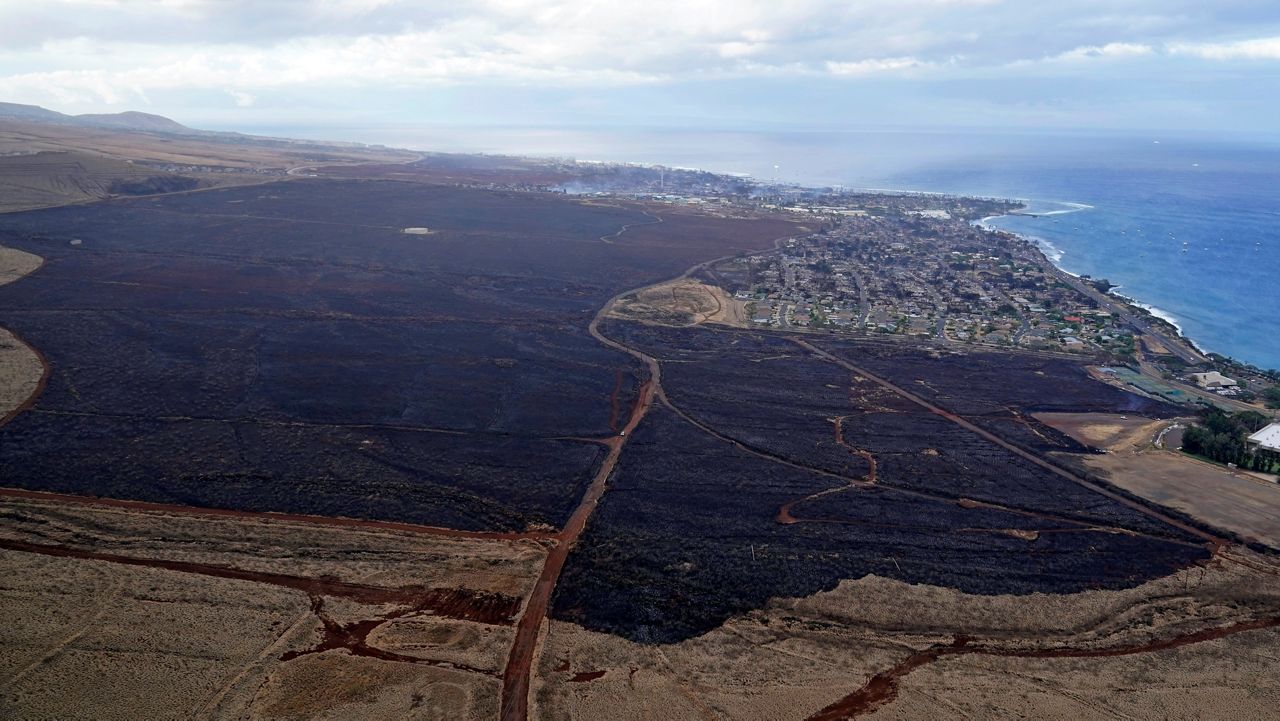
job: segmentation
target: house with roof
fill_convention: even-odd
[[[1256,449],[1276,452],[1280,452],[1280,423],[1271,423],[1248,437],[1247,444]]]
[[[1236,381],[1225,376],[1216,371],[1209,371],[1209,372],[1189,374],[1189,378],[1199,386],[1205,389],[1213,390],[1229,388],[1233,388],[1238,385]]]

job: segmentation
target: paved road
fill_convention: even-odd
[[[1099,291],[1094,286],[1055,267],[1051,267],[1051,271],[1061,280],[1098,302],[1101,307],[1120,316],[1122,320],[1138,332],[1155,338],[1172,354],[1180,358],[1183,362],[1193,365],[1206,362],[1208,359],[1188,346],[1186,342],[1172,337],[1165,333],[1157,330],[1145,319],[1135,315],[1121,302],[1109,295]]]

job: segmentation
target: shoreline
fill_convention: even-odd
[[[1066,253],[1047,240],[1039,237],[993,226],[988,222],[999,218],[1014,216],[1038,216],[1069,213],[1086,210],[1094,207],[1083,204],[1063,203],[1069,205],[1078,205],[1083,207],[1058,213],[1035,213],[1015,212],[984,217],[973,223],[989,232],[997,232],[1010,234],[1024,241],[1031,247],[1049,264],[1058,271],[1074,278],[1083,279],[1083,275],[1071,271],[1059,264]],[[1185,343],[1196,352],[1206,356],[1219,354],[1200,343],[1187,334],[1177,316],[1173,313],[1129,295],[1117,292],[1122,286],[1116,285],[1104,292],[1125,304],[1147,314],[1171,327],[1177,340]],[[1025,202],[1018,198],[1015,202]],[[1237,361],[1248,364],[1250,361]]]

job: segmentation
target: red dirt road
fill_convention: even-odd
[[[876,481],[877,465],[874,454],[851,445],[846,442],[843,435],[843,422],[845,417],[838,417],[833,419],[835,440],[838,444],[867,461],[869,468],[868,473],[859,481],[850,481],[848,485],[833,487],[786,503],[780,507],[776,517],[777,524],[789,525],[809,520],[797,518],[792,514],[791,509],[797,504],[847,490],[862,485],[874,485]]]
[[[1149,516],[1200,539],[1211,546],[1215,553],[1228,544],[1226,540],[1141,504],[1063,469],[1006,441],[966,420],[929,402],[914,394],[802,339],[790,338],[793,342],[818,356],[860,375],[885,388],[966,429],[1030,462],[1066,479],[1070,480],[1112,500]]]
[[[422,610],[428,610],[442,616],[492,625],[509,625],[518,607],[520,599],[501,594],[459,589],[426,588],[418,586],[389,587],[349,582],[329,577],[309,577],[250,570],[221,565],[130,556],[93,551],[66,546],[0,539],[0,549],[65,558],[99,561],[131,566],[153,568],[220,578],[261,583],[302,591],[313,596],[324,595],[346,598],[367,604],[399,604]]]
[[[1165,639],[1130,645],[1098,648],[1081,648],[1013,649],[971,645],[969,639],[958,635],[951,644],[934,646],[912,654],[895,666],[872,677],[862,688],[809,716],[807,721],[843,721],[870,713],[894,700],[898,696],[900,679],[917,669],[946,656],[979,655],[1016,658],[1090,658],[1124,656],[1162,651],[1221,638],[1244,632],[1280,627],[1280,617],[1264,617],[1220,627],[1191,632]]]
[[[324,635],[320,643],[311,649],[287,652],[281,656],[281,661],[289,661],[299,657],[337,649],[344,649],[351,655],[393,662],[428,665],[496,677],[497,672],[453,661],[446,661],[397,653],[369,645],[368,636],[379,627],[394,620],[425,611],[435,611],[429,605],[417,604],[400,608],[376,618],[342,624],[332,619],[324,610],[324,597],[314,593],[311,597],[311,611],[321,623]]]
[[[504,721],[526,721],[528,714],[530,677],[550,599],[571,549],[581,534],[606,488],[608,478],[615,466],[627,439],[653,404],[660,373],[655,359],[644,357],[650,365],[651,377],[641,388],[627,424],[619,435],[607,441],[609,452],[576,509],[557,537],[557,544],[551,549],[519,620],[503,679],[500,718]],[[601,335],[599,339],[609,345],[618,345]],[[591,327],[593,334],[597,333],[594,320]]]

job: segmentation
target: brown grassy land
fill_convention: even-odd
[[[0,156],[0,213],[96,200],[112,196],[116,183],[145,181],[149,178],[158,177],[171,180],[179,176],[160,173],[148,167],[84,152],[68,151],[52,151],[26,155]]]
[[[536,542],[454,539],[400,532],[332,528],[260,518],[218,518],[8,498],[0,506],[1,609],[8,620],[0,634],[0,716],[13,719],[366,718],[490,718],[496,713],[499,677],[510,640],[514,607],[472,622],[465,604],[439,604],[430,599],[519,599],[526,595],[546,550]],[[336,629],[349,630],[343,645],[330,644]],[[50,556],[55,549],[87,557]]]
[[[176,135],[6,120],[0,120],[0,154],[41,151],[89,151],[108,158],[178,164],[220,166],[250,169],[262,167],[290,168],[313,163],[397,162],[415,158],[417,154],[406,151],[346,144],[283,140],[231,135]]]
[[[1280,694],[1271,648],[1280,635],[1275,629],[1244,632],[1171,650],[1089,658],[1032,658],[1004,656],[1135,649],[1152,642],[1262,616],[1280,616],[1280,578],[1225,559],[1125,591],[1097,591],[1065,596],[1048,595],[983,597],[874,577],[842,582],[836,590],[805,599],[778,599],[767,609],[733,620],[706,635],[671,646],[643,646],[560,622],[553,623],[545,645],[534,717],[562,719],[705,719],[806,719],[922,649],[953,644],[959,635],[969,647],[995,652],[949,656],[898,678],[896,695],[865,711],[873,718],[1116,718],[1107,710],[1118,702],[1126,719],[1227,718],[1228,708],[1244,717],[1264,718]]]
[[[44,372],[44,365],[39,354],[6,329],[0,327],[0,424],[16,412],[38,391]],[[39,256],[15,249],[0,246],[0,286],[16,281],[39,268],[43,261]]]
[[[0,608],[9,620],[0,632],[0,716],[17,719],[358,718],[495,718],[502,667],[512,638],[511,620],[466,621],[447,609],[413,611],[412,597],[430,589],[526,598],[546,551],[538,542],[455,539],[385,531],[326,528],[262,518],[217,518],[7,498],[0,528]],[[1280,697],[1272,650],[1280,635],[1275,629],[1244,630],[1159,651],[1144,647],[1280,616],[1280,576],[1274,560],[1231,548],[1210,563],[1132,589],[1063,595],[979,596],[870,576],[805,599],[780,599],[697,638],[671,645],[642,645],[554,620],[549,623],[534,681],[532,719],[806,719],[925,649],[963,642],[973,652],[943,656],[895,678],[890,695],[863,710],[873,718],[1115,718],[1264,718]],[[208,567],[316,579],[312,593],[267,582],[207,575]],[[21,544],[135,558],[137,565],[12,549]],[[143,565],[163,559],[187,570]]]
[[[1107,414],[1036,414],[1038,419],[1088,444],[1106,448],[1109,454],[1083,457],[1084,465],[1119,487],[1155,502],[1181,511],[1218,527],[1274,547],[1280,547],[1280,485],[1260,479],[1251,474],[1198,460],[1176,451],[1158,449],[1151,443],[1155,434],[1171,421],[1154,421],[1136,416],[1121,417]]]
[[[117,183],[145,181],[149,178],[190,178],[200,187],[217,187],[277,180],[288,170],[316,164],[331,165],[404,162],[418,157],[416,153],[343,144],[323,144],[226,135],[178,135],[0,119],[0,213],[98,200],[117,194]]]

